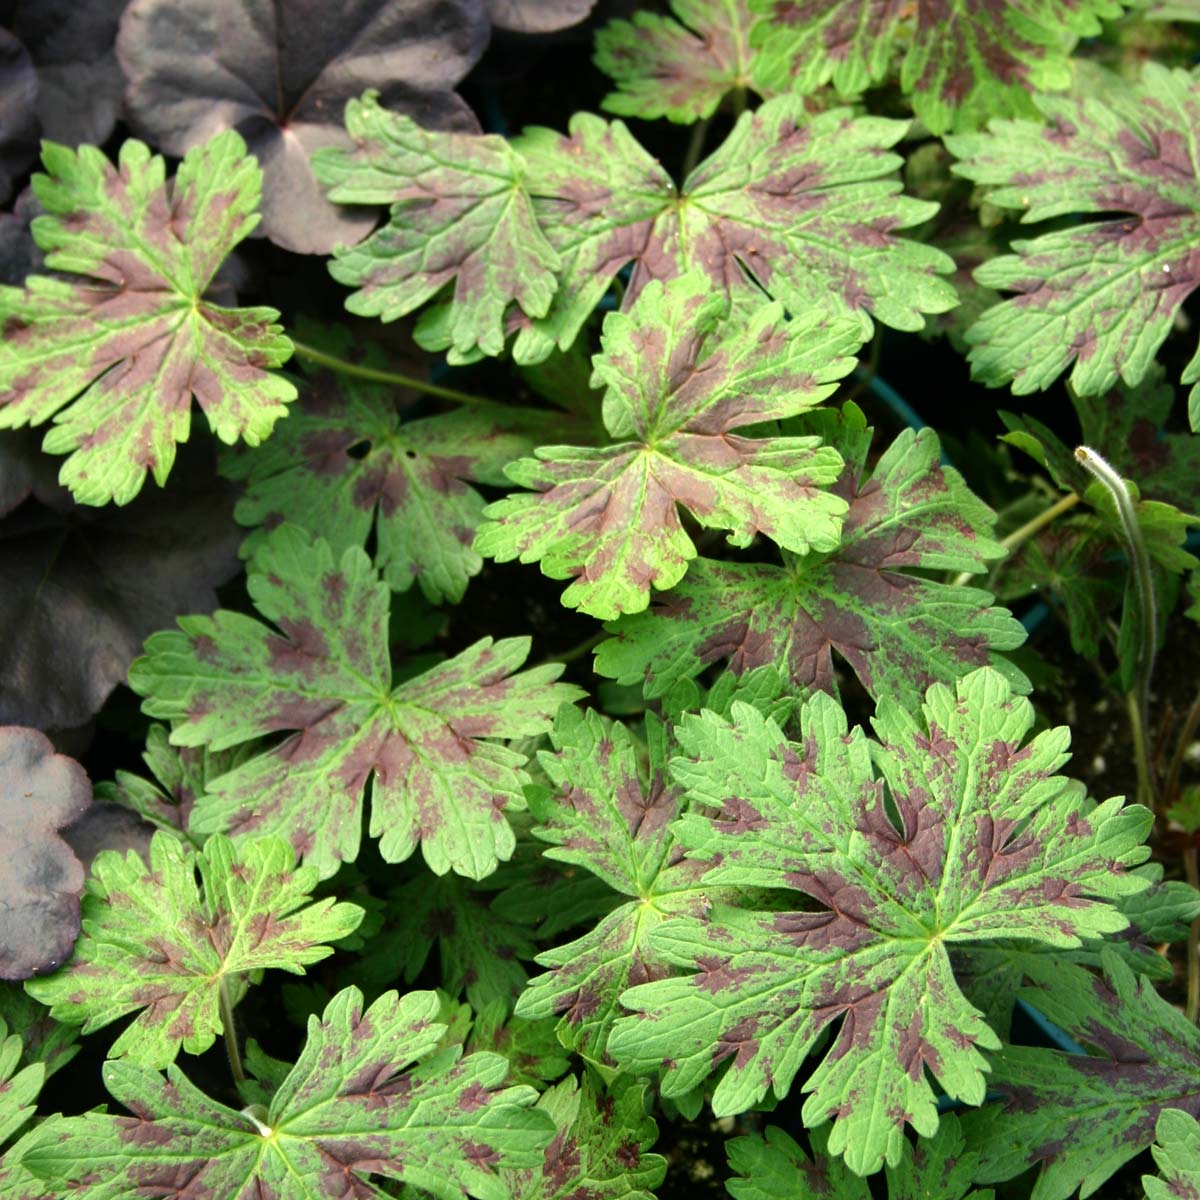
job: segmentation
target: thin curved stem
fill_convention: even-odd
[[[710,125],[710,118],[704,118],[693,125],[682,167],[681,178],[685,182],[698,163],[702,154],[708,129]]]
[[[229,980],[227,976],[222,976],[218,990],[218,1005],[226,1049],[232,1075],[236,1083],[242,1083],[246,1077],[242,1061],[233,1014],[233,1008],[229,990]]]
[[[356,364],[312,347],[293,338],[292,343],[296,355],[341,374],[413,390],[429,395],[466,405],[489,405],[493,403],[485,398],[438,385],[425,380],[393,372]]]
[[[1200,918],[1196,918],[1190,925],[1187,942],[1187,995],[1185,1013],[1188,1020],[1195,1024],[1200,1013]],[[1184,866],[1187,882],[1194,888],[1200,888],[1200,870],[1197,863],[1197,850],[1193,839],[1184,851]]]
[[[1077,493],[1071,492],[1001,539],[1000,543],[1010,554],[1027,540],[1056,519],[1079,503],[1081,498]],[[975,573],[964,571],[959,574],[951,581],[954,586],[965,586],[971,582]]]

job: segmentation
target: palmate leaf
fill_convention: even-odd
[[[47,1074],[45,1064],[38,1062],[22,1066],[23,1042],[19,1031],[10,1032],[4,1020],[0,1018],[0,1145],[6,1141],[23,1126],[34,1111],[36,1099]]]
[[[437,1049],[446,1026],[436,1023],[439,1002],[435,992],[385,993],[366,1012],[358,989],[348,987],[332,999],[321,1018],[310,1017],[304,1050],[265,1108],[235,1111],[203,1094],[174,1066],[165,1077],[125,1060],[106,1063],[103,1074],[109,1091],[133,1116],[91,1113],[45,1126],[23,1151],[22,1164],[63,1194],[86,1200],[123,1200],[130,1196],[200,1195],[232,1200],[328,1200],[378,1200],[382,1193],[366,1179],[368,1173],[405,1181],[444,1200],[470,1195],[485,1200],[509,1200],[501,1168],[536,1168],[555,1131],[551,1118],[530,1107],[538,1095],[531,1087],[502,1087],[507,1065],[502,1057],[484,1052],[461,1058],[461,1046]]]
[[[29,277],[25,289],[0,287],[0,428],[55,421],[43,444],[49,453],[69,454],[59,477],[82,504],[127,503],[139,492],[148,470],[161,485],[175,462],[176,444],[188,439],[193,395],[220,441],[262,442],[296,393],[294,386],[265,368],[279,366],[293,351],[268,308],[222,308],[202,298],[224,257],[256,226],[261,173],[237,132],[229,131],[187,153],[167,192],[164,163],[137,140],[125,141],[115,168],[94,146],[74,151],[47,143],[42,157],[49,174],[35,176],[34,188],[47,213],[32,226],[49,269],[64,274]]]
[[[318,873],[311,867],[296,867],[289,845],[274,838],[236,844],[221,836],[212,837],[198,854],[167,833],[157,832],[151,842],[149,867],[136,853],[103,852],[94,862],[83,905],[83,934],[68,965],[53,974],[27,983],[27,992],[51,1008],[54,1019],[82,1025],[87,1033],[135,1011],[139,1014],[110,1047],[109,1055],[157,1068],[173,1062],[181,1047],[192,1054],[202,1053],[222,1032],[218,997],[223,983],[236,1000],[245,989],[247,974],[270,966],[302,975],[304,966],[329,956],[332,942],[353,932],[364,915],[360,907],[327,899],[309,904]]]
[[[531,790],[528,802],[539,823],[533,833],[551,844],[545,856],[581,867],[599,877],[617,893],[612,909],[585,936],[540,954],[536,961],[553,969],[531,981],[518,1002],[517,1014],[535,1019],[558,1015],[561,1042],[598,1063],[611,1063],[605,1048],[614,1020],[622,1013],[617,999],[624,989],[671,973],[671,964],[652,948],[648,933],[668,916],[702,915],[714,899],[732,901],[736,894],[726,889],[705,890],[698,881],[704,867],[686,860],[669,829],[680,811],[683,795],[666,774],[667,730],[649,714],[645,725],[650,758],[645,774],[639,768],[635,745],[626,727],[594,713],[563,709],[552,732],[556,753],[542,752],[538,758],[554,789]]]
[[[1006,1046],[995,1056],[988,1090],[1000,1099],[963,1120],[973,1144],[983,1148],[977,1178],[983,1182],[1003,1181],[1025,1171],[1032,1162],[1042,1164],[1030,1200],[1063,1200],[1079,1191],[1084,1198],[1154,1140],[1156,1122],[1164,1109],[1179,1109],[1200,1117],[1200,1032],[1153,988],[1110,951],[1104,954],[1102,975],[1065,963],[1031,964],[1030,984],[1020,995],[1090,1053],[1081,1055],[1024,1046]]]
[[[788,743],[776,725],[748,706],[734,705],[732,723],[708,713],[686,718],[678,734],[687,757],[672,762],[674,778],[688,790],[690,807],[675,832],[690,854],[708,862],[704,884],[797,889],[824,907],[821,911],[759,913],[715,906],[707,921],[665,921],[650,937],[655,950],[698,973],[631,988],[621,1002],[641,1015],[619,1020],[608,1044],[614,1059],[633,1070],[662,1069],[664,1095],[684,1095],[731,1057],[712,1099],[717,1115],[742,1111],[768,1094],[784,1095],[820,1034],[841,1017],[840,1033],[806,1083],[805,1125],[834,1121],[828,1147],[860,1175],[900,1161],[905,1122],[926,1138],[938,1128],[935,1098],[926,1071],[954,1098],[976,1105],[985,1097],[985,1051],[1001,1044],[953,978],[949,950],[995,939],[1024,938],[1066,947],[1126,926],[1126,919],[1107,901],[1145,889],[1149,881],[1125,871],[1145,859],[1149,812],[1111,800],[1092,809],[1080,787],[1054,774],[1066,759],[1067,729],[1051,730],[1020,746],[1033,721],[1033,707],[986,667],[948,687],[930,687],[921,722],[894,702],[882,702],[875,725],[882,744],[872,746],[829,697],[818,693],[801,711],[801,743]]]
[[[373,777],[370,831],[387,862],[403,861],[421,844],[425,860],[438,875],[450,870],[481,879],[512,853],[516,841],[504,813],[505,806],[521,806],[525,756],[503,742],[546,731],[559,705],[581,694],[572,686],[554,683],[563,668],[547,664],[513,675],[528,654],[529,639],[480,640],[455,657],[395,686],[388,651],[389,592],[362,549],[352,546],[338,558],[321,538],[313,541],[297,526],[285,525],[273,532],[254,559],[247,586],[258,611],[280,630],[228,610],[180,620],[180,631],[155,634],[130,670],[130,685],[144,697],[147,714],[175,722],[173,744],[224,750],[268,733],[295,730],[287,739],[211,782],[191,813],[192,832],[274,833],[288,841],[325,878],[358,852],[364,788]]]
[[[646,608],[652,587],[667,588],[679,581],[696,552],[676,507],[682,504],[702,526],[728,530],[730,543],[745,547],[759,531],[794,552],[836,547],[845,502],[818,487],[837,478],[841,457],[812,437],[759,439],[737,436],[737,427],[792,415],[828,396],[853,363],[844,355],[856,348],[861,334],[853,321],[820,322],[807,315],[785,323],[779,305],[760,306],[746,322],[726,321],[726,302],[699,272],[692,272],[667,285],[651,282],[628,313],[612,313],[605,319],[601,353],[594,361],[594,382],[608,385],[602,413],[615,444],[603,448],[548,446],[506,468],[510,479],[536,491],[512,496],[489,506],[475,548],[496,560],[540,561],[544,575],[572,579],[562,603],[604,619]]]
[[[222,473],[247,485],[234,513],[241,524],[259,527],[244,541],[243,554],[250,556],[264,543],[270,529],[288,520],[327,540],[337,554],[350,546],[365,547],[373,536],[373,559],[391,588],[402,591],[417,583],[429,601],[461,601],[470,578],[479,573],[483,561],[472,545],[486,501],[466,481],[504,485],[503,466],[531,450],[555,425],[555,414],[513,406],[481,405],[408,421],[400,420],[393,389],[320,372],[303,391],[289,418],[264,448],[223,458]]]
[[[1070,382],[1079,395],[1105,392],[1120,378],[1132,385],[1144,378],[1183,301],[1194,290],[1200,269],[1200,181],[1197,177],[1196,129],[1200,123],[1200,85],[1190,73],[1147,64],[1139,84],[1108,78],[1103,94],[1080,98],[1036,97],[1037,105],[1049,125],[1024,121],[998,121],[990,132],[950,138],[947,144],[961,160],[954,170],[989,188],[988,200],[998,206],[1023,210],[1022,222],[1035,222],[1065,215],[1104,214],[1108,219],[1078,223],[1012,245],[1017,253],[990,260],[975,271],[979,283],[1018,293],[986,311],[967,335],[974,374],[988,385],[1010,384],[1018,395],[1046,388],[1073,362]],[[1199,354],[1184,369],[1183,383],[1200,380]],[[1194,428],[1200,403],[1195,389],[1189,404]]]
[[[1122,0],[1010,0],[1002,5],[983,0],[920,0],[916,5],[896,0],[749,0],[751,9],[763,16],[752,28],[755,80],[776,91],[792,86],[807,93],[830,81],[844,96],[857,94],[887,77],[893,56],[906,45],[899,78],[916,114],[933,134],[982,127],[990,117],[1031,113],[1030,91],[1067,88],[1072,80],[1069,55],[1079,37],[1100,33],[1101,19],[1122,15]]]
[[[746,0],[671,0],[672,18],[650,12],[635,12],[631,20],[614,20],[597,33],[595,64],[617,82],[618,90],[604,98],[603,108],[618,115],[652,119],[663,117],[682,124],[712,116],[726,93],[750,85],[750,14]]]
[[[784,565],[698,560],[672,592],[646,612],[624,617],[607,628],[615,635],[597,648],[596,671],[629,685],[643,680],[646,698],[664,697],[679,680],[694,677],[711,663],[725,661],[738,676],[771,662],[799,692],[818,689],[837,695],[831,651],[836,650],[875,699],[888,697],[915,708],[932,682],[949,682],[977,666],[1002,663],[993,652],[1017,647],[1026,637],[1021,625],[982,591],[940,583],[908,573],[911,569],[980,571],[1005,550],[990,537],[995,516],[967,487],[956,470],[938,466],[939,442],[932,429],[906,430],[888,447],[869,476],[866,466],[871,434],[859,409],[847,405],[840,417],[818,412],[805,420],[844,456],[847,466],[830,490],[849,504],[838,545],[830,552],[785,556]],[[1020,673],[1003,664],[1011,679],[1026,689]]]
[[[1166,1109],[1160,1114],[1156,1126],[1155,1144],[1150,1148],[1160,1174],[1158,1178],[1143,1174],[1142,1179],[1146,1200],[1185,1200],[1196,1195],[1200,1184],[1200,1128],[1195,1117],[1176,1109]]]

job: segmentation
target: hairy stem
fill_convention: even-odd
[[[440,398],[467,405],[483,405],[493,403],[485,398],[437,385],[421,379],[353,363],[292,339],[296,355],[339,373],[380,383],[406,388]]]
[[[1081,498],[1077,493],[1071,492],[1001,539],[1000,543],[1008,552],[1010,556],[1023,543],[1061,515],[1077,505]],[[953,586],[964,586],[970,583],[976,574],[965,570],[952,579]]]
[[[233,1007],[229,989],[229,976],[222,976],[218,991],[218,1006],[230,1068],[235,1082],[240,1084],[246,1077],[242,1061],[233,1014]]]
[[[1200,693],[1198,693],[1187,713],[1167,770],[1165,777],[1162,795],[1165,807],[1173,805],[1179,799],[1180,781],[1184,759],[1188,748],[1200,727]]]
[[[1156,651],[1157,617],[1155,594],[1149,556],[1137,519],[1132,498],[1123,479],[1102,456],[1088,446],[1078,446],[1075,451],[1076,460],[1111,494],[1122,530],[1138,596],[1139,644],[1130,712],[1134,728],[1135,753],[1138,757],[1139,801],[1154,810],[1155,796],[1148,755],[1149,695]]]
[[[706,118],[696,122],[693,126],[683,162],[681,177],[685,182],[699,161],[704,147],[706,137],[710,124],[710,118]]]

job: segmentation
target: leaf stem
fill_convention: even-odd
[[[1169,807],[1177,801],[1179,792],[1179,783],[1185,756],[1188,748],[1200,727],[1200,693],[1198,693],[1187,713],[1167,770],[1162,793],[1165,807]]]
[[[226,1049],[232,1075],[236,1083],[241,1084],[246,1077],[242,1061],[233,1014],[233,1007],[229,991],[229,977],[223,975],[218,988],[218,1005]]]
[[[292,343],[296,355],[339,373],[417,391],[429,395],[467,405],[489,405],[493,402],[479,396],[440,386],[418,378],[357,364],[317,349],[293,338]]]
[[[1185,1013],[1189,1022],[1195,1024],[1200,1013],[1200,916],[1190,924],[1187,941],[1187,995]],[[1195,838],[1192,836],[1184,853],[1184,866],[1187,882],[1194,888],[1200,888],[1200,872],[1198,868]]]
[[[1157,610],[1149,556],[1138,522],[1131,495],[1123,479],[1103,457],[1085,444],[1075,449],[1076,460],[1111,494],[1123,533],[1138,595],[1139,645],[1136,676],[1129,706],[1133,728],[1139,783],[1139,801],[1154,811],[1155,799],[1148,755],[1147,739],[1149,726],[1149,695],[1157,644]]]
[[[1081,499],[1079,494],[1071,492],[1001,539],[999,544],[1008,551],[1009,555],[1027,540],[1061,515],[1077,505]],[[964,586],[973,580],[974,573],[964,570],[951,581],[954,586]]]
[[[703,150],[708,129],[710,125],[710,118],[704,118],[693,125],[690,137],[683,162],[681,178],[685,182],[699,161]]]
[[[555,664],[567,664],[584,656],[609,635],[603,630],[588,636],[560,653],[550,655],[538,665]]]

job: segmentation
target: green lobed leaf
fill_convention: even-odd
[[[50,1125],[23,1154],[23,1166],[80,1200],[123,1200],[132,1195],[174,1195],[182,1188],[224,1200],[325,1200],[332,1195],[365,1199],[383,1194],[364,1179],[369,1173],[404,1181],[444,1200],[473,1196],[486,1200],[508,1200],[503,1168],[536,1168],[554,1133],[552,1119],[530,1107],[537,1096],[531,1087],[502,1087],[507,1065],[501,1056],[485,1053],[461,1057],[461,1047],[436,1048],[446,1026],[435,1023],[439,1005],[435,992],[385,993],[366,1012],[358,989],[348,988],[335,995],[321,1018],[310,1017],[304,1051],[265,1109],[236,1111],[204,1095],[174,1066],[165,1077],[125,1060],[105,1064],[105,1086],[133,1116],[90,1113]]]
[[[652,119],[663,117],[681,124],[711,117],[726,94],[750,84],[750,14],[746,0],[671,0],[672,17],[636,10],[630,20],[612,20],[596,34],[595,64],[618,84],[601,104],[606,110],[622,116]]]
[[[303,975],[303,966],[327,958],[333,951],[327,943],[348,935],[364,916],[359,906],[326,899],[309,904],[318,876],[314,867],[295,867],[291,847],[277,838],[236,843],[215,835],[196,853],[170,834],[159,831],[151,841],[149,866],[134,852],[103,851],[94,861],[83,904],[83,933],[72,958],[61,970],[26,983],[28,994],[50,1006],[54,1019],[82,1025],[86,1034],[131,1013],[139,1014],[114,1041],[108,1053],[155,1069],[173,1063],[181,1047],[191,1054],[203,1053],[221,1033],[220,992],[224,985],[234,1001],[244,992],[249,974],[271,967]]]
[[[744,324],[725,321],[726,303],[697,271],[666,285],[649,283],[629,313],[611,313],[605,320],[601,354],[594,359],[594,382],[607,384],[603,419],[616,444],[599,448],[548,446],[506,468],[510,479],[536,491],[512,496],[489,506],[475,548],[496,560],[540,561],[544,575],[573,579],[562,602],[604,619],[647,607],[651,587],[668,588],[680,580],[697,551],[679,519],[681,505],[704,527],[728,530],[730,544],[744,547],[760,532],[795,552],[835,547],[846,503],[818,486],[836,478],[841,456],[812,437],[763,439],[738,436],[737,427],[792,415],[828,396],[853,363],[845,355],[856,347],[860,337],[855,323],[797,318],[785,323],[778,305],[760,307]]]
[[[1017,395],[1046,388],[1073,362],[1070,383],[1079,395],[1103,393],[1121,379],[1133,386],[1144,378],[1182,303],[1195,287],[1200,250],[1200,184],[1197,178],[1196,128],[1200,119],[1200,83],[1189,73],[1147,64],[1138,84],[1109,77],[1103,96],[1034,98],[1048,125],[1024,120],[995,122],[990,133],[965,134],[946,141],[961,161],[954,170],[989,188],[990,203],[1023,211],[1022,222],[1037,222],[1067,215],[1103,214],[1107,219],[1076,222],[1032,239],[1013,242],[1014,254],[993,259],[975,271],[978,283],[1017,293],[987,311],[967,333],[974,376],[992,386],[1010,384]],[[1200,377],[1199,356],[1184,369],[1185,384]]]
[[[0,1144],[4,1143],[26,1123],[36,1107],[36,1101],[46,1075],[45,1063],[37,1062],[21,1066],[24,1048],[20,1031],[10,1032],[4,1020],[0,1018]]]
[[[628,685],[642,680],[647,699],[665,695],[678,681],[698,676],[709,664],[725,661],[738,676],[770,663],[802,695],[817,689],[837,695],[832,650],[848,664],[871,696],[917,705],[931,682],[946,682],[990,662],[1004,668],[1021,691],[1028,687],[1022,676],[994,653],[1021,645],[1026,632],[1007,611],[990,606],[991,596],[979,590],[940,583],[910,572],[923,569],[977,571],[1006,552],[991,536],[995,515],[970,491],[956,470],[939,466],[939,443],[932,429],[904,430],[866,474],[871,433],[857,409],[846,409],[835,427],[830,414],[813,414],[812,428],[840,450],[847,464],[831,491],[849,505],[838,545],[824,552],[784,556],[783,564],[697,560],[674,590],[645,612],[624,617],[606,628],[614,635],[596,649],[596,671]]]
[[[1165,1109],[1159,1116],[1156,1125],[1155,1143],[1150,1149],[1159,1171],[1159,1178],[1143,1174],[1142,1179],[1146,1200],[1190,1200],[1200,1193],[1200,1128],[1194,1115],[1175,1109]]]
[[[24,289],[0,286],[0,428],[55,421],[43,444],[48,453],[69,454],[59,478],[82,504],[127,503],[140,491],[147,471],[162,485],[175,462],[176,444],[188,439],[194,396],[219,440],[259,445],[297,393],[292,384],[267,370],[284,362],[293,351],[270,308],[221,308],[203,297],[223,259],[256,227],[262,173],[239,135],[231,129],[187,153],[168,192],[163,161],[135,139],[124,142],[116,167],[95,147],[69,148],[46,142],[43,157],[48,174],[35,176],[34,189],[47,214],[34,220],[33,231],[54,275],[31,275]]]
[[[872,746],[829,697],[818,693],[801,711],[801,742],[789,743],[776,725],[748,706],[735,706],[731,723],[707,713],[685,719],[678,733],[687,757],[671,763],[676,780],[688,790],[690,806],[675,831],[691,857],[707,862],[704,884],[796,889],[818,903],[818,911],[750,913],[715,905],[707,920],[673,920],[658,926],[650,943],[669,960],[697,973],[631,988],[621,1001],[638,1014],[617,1022],[608,1050],[626,1069],[663,1071],[663,1095],[685,1094],[731,1058],[712,1098],[716,1115],[741,1112],[773,1091],[782,1098],[819,1036],[841,1016],[835,1043],[806,1081],[803,1119],[809,1128],[834,1118],[829,1148],[859,1174],[899,1163],[906,1122],[926,1138],[939,1124],[930,1076],[952,1097],[972,1105],[984,1100],[986,1060],[980,1051],[999,1048],[999,1040],[962,993],[951,968],[949,949],[1016,936],[1069,947],[1128,924],[1109,901],[1147,888],[1148,881],[1125,870],[1147,858],[1148,811],[1113,800],[1091,808],[1081,789],[1056,774],[1066,759],[1067,729],[1048,730],[1021,746],[1033,722],[1033,707],[988,667],[947,686],[929,688],[921,721],[892,701],[882,702],[874,725],[882,743]]]
[[[522,160],[503,138],[426,130],[410,117],[381,107],[374,91],[346,105],[346,129],[357,144],[351,152],[336,147],[317,151],[310,161],[332,201],[345,204],[390,205],[388,222],[359,245],[336,249],[328,270],[337,281],[359,289],[345,301],[348,311],[389,321],[408,314],[453,282],[453,300],[447,332],[454,353],[468,355],[477,348],[490,356],[504,352],[504,319],[510,305],[516,304],[527,317],[544,317],[554,294],[559,257],[539,228],[532,208]]]
[[[932,133],[981,128],[994,116],[1032,114],[1031,91],[1064,89],[1073,81],[1069,56],[1079,37],[1101,33],[1101,19],[1122,15],[1122,0],[1008,0],[1000,5],[986,0],[925,0],[915,5],[888,0],[749,0],[751,10],[762,15],[752,28],[755,82],[777,91],[792,87],[807,94],[830,82],[842,95],[855,95],[884,80],[901,53],[900,82],[917,116]]]
[[[386,862],[404,861],[419,844],[431,870],[482,878],[512,853],[516,841],[503,810],[522,806],[525,755],[505,743],[546,731],[559,705],[577,698],[579,689],[554,682],[563,668],[548,663],[514,675],[529,652],[529,638],[482,639],[454,657],[394,686],[388,648],[389,592],[361,548],[351,547],[338,558],[322,539],[313,540],[296,526],[284,525],[272,533],[252,563],[247,589],[258,610],[276,629],[243,614],[226,611],[180,619],[180,631],[154,634],[130,670],[130,686],[143,696],[146,714],[175,722],[173,743],[224,750],[271,732],[292,731],[289,737],[211,782],[191,814],[194,832],[273,833],[289,840],[299,855],[325,878],[358,853],[364,788],[373,779],[370,832]]]
[[[509,1062],[511,1081],[542,1088],[563,1076],[571,1066],[571,1060],[555,1034],[553,1019],[532,1020],[510,1015],[507,1002],[493,1001],[480,1008],[476,1014],[466,1044],[468,1052],[487,1050],[500,1054]]]

